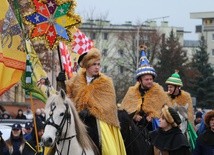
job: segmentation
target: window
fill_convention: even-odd
[[[108,40],[108,33],[106,32],[104,33],[103,34],[103,38],[104,40]]]
[[[124,71],[124,67],[123,66],[119,66],[119,73],[121,73],[121,75]]]
[[[107,56],[107,53],[108,49],[103,49],[102,54],[103,56]]]
[[[106,73],[107,73],[108,66],[104,66],[103,68],[103,72]]]
[[[122,49],[120,49],[119,48],[118,53],[122,58],[124,54],[124,53]]]
[[[204,21],[205,25],[211,25],[212,23],[212,19],[205,19]]]
[[[214,56],[214,49],[212,49],[212,56]]]
[[[93,32],[90,34],[90,38],[93,40],[97,39],[96,38],[96,34],[97,33]]]

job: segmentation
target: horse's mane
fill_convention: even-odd
[[[93,145],[92,141],[90,139],[89,135],[87,134],[87,130],[85,125],[81,120],[78,114],[76,109],[73,104],[73,103],[70,99],[66,97],[66,100],[69,105],[69,107],[71,111],[73,114],[76,130],[77,135],[76,136],[79,143],[82,148],[91,149],[93,149],[92,145]]]
[[[179,111],[180,116],[181,114],[186,120],[188,117],[188,104],[184,106],[178,105],[176,104],[174,107],[174,108],[178,113]]]

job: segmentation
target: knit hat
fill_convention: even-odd
[[[33,126],[31,122],[26,122],[25,125],[25,129],[31,129]]]
[[[21,130],[22,128],[22,126],[18,123],[16,123],[12,125],[12,130]]]
[[[175,73],[171,75],[172,76],[168,78],[165,83],[168,84],[179,86],[183,86],[182,80],[180,78],[180,74],[179,76],[178,71],[175,71]]]
[[[210,127],[210,121],[213,116],[214,118],[214,110],[207,112],[204,118],[204,119],[206,126]]]
[[[181,119],[179,115],[173,108],[166,106],[168,105],[163,105],[165,106],[162,108],[162,113],[169,124],[170,123],[173,127],[177,127],[181,122]]]
[[[79,56],[78,62],[79,66],[83,68],[87,68],[91,66],[94,62],[99,60],[101,59],[101,55],[99,50],[95,48],[92,48],[88,51],[90,52],[84,53],[83,54]]]
[[[199,112],[196,112],[196,118],[202,118],[203,113],[201,111],[197,111]]]
[[[141,51],[141,54],[140,63],[138,69],[136,71],[136,79],[138,79],[138,77],[142,76],[140,75],[150,74],[155,78],[157,75],[154,68],[151,66],[150,67],[149,61],[146,56],[144,49]]]

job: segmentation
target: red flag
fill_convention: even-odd
[[[59,42],[60,51],[61,55],[62,64],[66,73],[67,73],[69,79],[72,75],[72,65],[71,61],[70,54],[65,43],[63,42]]]
[[[74,34],[74,41],[72,46],[72,50],[76,53],[80,54],[80,55],[89,51],[93,46],[93,41],[91,40],[83,33],[78,29],[77,30]]]

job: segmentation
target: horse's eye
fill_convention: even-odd
[[[65,113],[60,113],[60,116],[63,116],[64,114]]]

